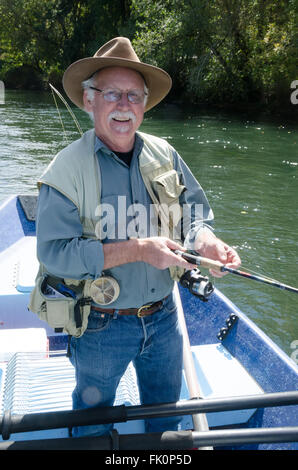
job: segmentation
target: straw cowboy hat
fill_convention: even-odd
[[[98,70],[108,67],[117,66],[129,68],[138,72],[142,75],[149,90],[149,95],[145,111],[147,111],[159,103],[168,93],[172,85],[172,81],[169,75],[163,70],[157,67],[141,62],[135,52],[129,39],[124,37],[118,37],[111,40],[101,47],[93,56],[79,60],[70,65],[65,72],[63,78],[63,86],[66,93],[71,100],[80,108],[84,109],[83,96],[82,81],[86,80]]]

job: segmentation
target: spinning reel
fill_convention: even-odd
[[[187,271],[184,273],[180,280],[180,284],[184,287],[188,289],[192,294],[200,298],[204,302],[208,301],[210,296],[214,292],[214,287],[207,276],[203,276],[198,268],[194,268],[193,270]]]

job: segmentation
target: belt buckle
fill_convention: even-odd
[[[142,313],[143,310],[152,306],[152,304],[146,304],[148,305],[144,305],[139,308],[137,312],[137,317],[141,318],[147,315],[144,313]]]

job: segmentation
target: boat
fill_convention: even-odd
[[[272,450],[298,450],[298,368],[296,363],[272,341],[269,337],[216,287],[206,302],[181,285],[175,287],[185,341],[184,356],[183,384],[179,402],[141,406],[134,367],[130,364],[118,387],[114,406],[108,409],[72,410],[71,394],[74,387],[74,370],[67,357],[67,335],[55,331],[28,309],[29,298],[38,268],[35,224],[37,195],[16,195],[8,198],[0,208],[0,259],[1,263],[0,324],[0,450],[39,449],[94,449],[117,450],[179,449]],[[98,422],[105,418],[115,423],[112,436],[72,438],[69,430],[74,424],[90,424],[90,420]],[[169,432],[146,435],[144,431],[144,417],[182,415],[181,428],[177,433]]]

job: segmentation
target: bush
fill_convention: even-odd
[[[21,66],[12,68],[2,74],[1,78],[5,84],[6,88],[16,89],[39,90],[43,89],[43,82],[41,74],[37,73],[33,67],[29,65],[25,65]]]

